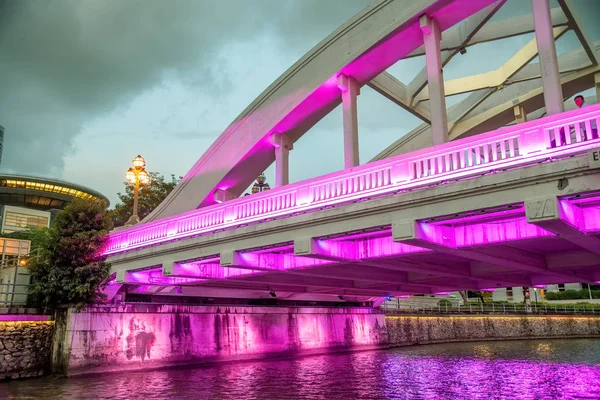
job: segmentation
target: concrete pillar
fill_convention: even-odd
[[[514,111],[515,121],[517,124],[521,123],[526,122],[527,118],[525,111],[523,106],[519,105],[515,105],[513,109]]]
[[[540,63],[545,105],[547,115],[553,115],[564,111],[564,106],[562,88],[560,82],[560,78],[551,18],[549,0],[531,0],[532,4],[535,32]]]
[[[338,76],[338,86],[342,93],[343,121],[344,145],[344,168],[347,169],[355,167],[359,165],[358,121],[357,112],[357,97],[360,93],[360,89],[358,83],[354,78],[342,74]]]
[[[216,189],[213,193],[213,197],[215,201],[215,202],[220,203],[235,199],[237,197],[230,192],[226,190],[220,189]]]
[[[275,187],[280,187],[289,184],[289,151],[293,149],[293,143],[285,134],[275,133],[271,137],[271,142],[275,148]]]
[[[596,103],[599,104],[600,104],[600,72],[599,72],[594,75],[595,82],[596,96]]]
[[[423,15],[420,19],[420,27],[424,35],[424,39],[426,58],[426,64],[428,80],[428,87],[430,100],[431,118],[431,122],[433,137],[433,144],[436,145],[448,142],[448,130],[443,73],[443,68],[440,49],[441,33],[438,23],[427,15]]]

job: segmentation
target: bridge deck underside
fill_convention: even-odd
[[[600,194],[566,198],[549,198],[510,205],[483,213],[473,212],[456,216],[431,218],[427,220],[397,222],[378,227],[376,232],[364,233],[348,232],[346,236],[312,238],[272,244],[267,250],[250,249],[227,252],[198,260],[184,261],[166,257],[162,264],[140,270],[119,273],[118,281],[136,285],[138,291],[160,294],[218,295],[219,291],[205,290],[219,288],[223,297],[231,297],[234,291],[243,297],[268,297],[272,291],[280,298],[318,298],[322,296],[341,296],[345,299],[363,300],[386,296],[403,296],[417,294],[440,294],[458,290],[489,290],[502,287],[524,286],[528,287],[557,283],[600,281]]]

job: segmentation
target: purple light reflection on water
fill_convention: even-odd
[[[0,398],[91,399],[324,399],[332,400],[341,399],[517,399],[600,398],[600,339],[574,339],[568,340],[550,340],[460,343],[410,347],[345,354],[334,354],[286,360],[227,363],[198,368],[147,372],[110,374],[67,380],[58,380],[50,378],[0,384]]]

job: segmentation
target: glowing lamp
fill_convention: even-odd
[[[125,175],[127,181],[132,184],[135,184],[136,180],[136,176],[135,172],[133,168],[129,168]]]
[[[141,169],[145,167],[146,163],[144,159],[141,155],[136,156],[132,162],[132,163],[136,169]]]
[[[151,180],[150,175],[144,170],[143,170],[138,173],[138,177],[140,182],[140,184],[145,185],[149,184]]]
[[[146,161],[139,155],[132,160],[133,167],[129,168],[125,175],[128,182],[134,185],[134,191],[133,212],[130,218],[126,223],[125,226],[131,226],[137,224],[140,220],[138,213],[138,204],[139,186],[150,183],[150,176],[145,169]]]

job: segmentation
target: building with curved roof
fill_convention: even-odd
[[[83,186],[59,180],[21,175],[0,174],[0,194],[1,220],[0,233],[9,233],[29,228],[39,228],[49,226],[54,213],[63,209],[76,198],[91,200],[102,200],[110,203],[107,197],[96,191]]]

